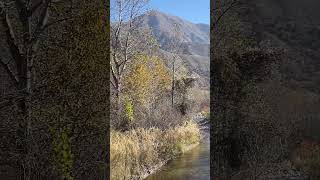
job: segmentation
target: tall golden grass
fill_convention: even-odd
[[[162,130],[155,128],[146,129],[140,128],[125,132],[111,131],[110,138],[111,136],[110,150],[111,180],[126,179],[140,179],[150,168],[155,166],[184,152],[191,145],[199,143],[200,139],[200,132],[197,124],[191,121],[189,121],[182,125],[166,130]]]
[[[316,180],[320,179],[320,145],[318,142],[310,140],[304,140],[299,146],[293,153],[293,158],[292,160],[295,167],[305,172],[309,175],[311,180]]]

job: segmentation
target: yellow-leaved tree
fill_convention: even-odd
[[[170,76],[171,71],[169,71],[168,67],[166,67],[163,61],[163,60],[158,57],[153,57],[154,66],[153,73],[154,71],[153,77],[155,81],[156,85],[156,89],[160,92],[158,93],[162,93],[170,89],[171,87],[171,74]]]
[[[128,73],[125,77],[125,91],[132,99],[135,103],[143,106],[148,107],[152,101],[162,95],[168,90],[170,89],[171,85],[169,70],[165,65],[162,59],[156,56],[149,56],[145,54],[140,54],[135,56],[134,60]]]

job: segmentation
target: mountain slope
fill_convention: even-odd
[[[320,48],[320,12],[318,8],[320,5],[320,1],[316,0],[307,0],[303,1],[297,0],[271,0],[267,1],[261,0],[243,0],[249,5],[250,10],[245,21],[249,22],[252,26],[256,39],[261,42],[268,41],[273,46],[284,48],[288,51],[288,56],[290,63],[286,64],[286,76],[293,81],[295,86],[299,86],[301,88],[305,88],[316,93],[320,93],[320,88],[318,85],[320,82],[319,74],[320,75]]]
[[[199,78],[198,84],[201,86],[209,87],[209,57],[210,29],[209,25],[203,24],[195,24],[176,16],[169,15],[158,11],[153,10],[149,12],[140,16],[136,20],[137,25],[138,23],[139,28],[146,29],[150,29],[152,33],[160,45],[160,54],[167,59],[168,66],[172,66],[170,62],[173,58],[170,43],[177,38],[181,44],[181,53],[179,53],[179,59],[177,63],[179,67],[189,72],[186,73]],[[175,30],[175,25],[178,26],[178,35],[176,35]]]
[[[183,43],[209,44],[209,25],[203,24],[194,24],[188,21],[176,16],[174,16],[160,12],[160,11],[153,10],[139,17],[137,21],[140,27],[149,27],[160,44],[163,45],[167,44],[171,39],[175,37],[174,32],[175,34],[174,25],[176,24],[178,27],[180,36],[179,40]]]
[[[252,33],[259,44],[268,44],[274,47],[279,47],[285,50],[286,61],[281,66],[282,72],[281,76],[285,79],[283,85],[288,88],[287,94],[294,94],[293,99],[289,104],[296,107],[293,111],[287,114],[298,113],[301,121],[306,124],[307,135],[320,141],[320,135],[319,131],[320,125],[320,112],[319,114],[320,101],[320,14],[319,8],[320,6],[320,0],[307,0],[303,1],[299,0],[242,0],[248,5],[249,9],[246,14],[247,16],[242,20],[252,26]],[[280,95],[279,102],[286,102]]]

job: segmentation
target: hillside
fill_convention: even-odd
[[[182,43],[181,45],[182,49],[179,55],[180,58],[177,61],[178,67],[191,76],[199,78],[198,85],[202,87],[209,87],[209,78],[210,74],[209,65],[209,47],[210,39],[209,35],[210,30],[209,25],[205,24],[195,24],[176,16],[169,15],[159,11],[153,10],[138,17],[136,21],[141,29],[150,29],[152,33],[160,45],[160,56],[164,57],[167,61],[168,66],[171,66],[171,60],[173,57],[169,47],[170,42],[176,37],[174,34],[174,25],[177,24],[179,28],[181,34],[178,41]]]
[[[320,12],[318,8],[320,5],[320,1],[316,0],[307,0],[303,1],[297,0],[271,0],[267,1],[261,0],[243,0],[249,8],[242,20],[251,25],[251,34],[255,39],[257,43],[263,46],[265,45],[284,49],[284,61],[281,65],[282,86],[288,89],[284,92],[277,98],[277,104],[283,104],[278,106],[279,112],[286,115],[295,113],[300,115],[296,118],[301,122],[300,126],[304,126],[304,136],[313,139],[320,140],[320,135],[319,131],[320,125],[320,115],[319,111],[320,103],[320,40]]]
[[[216,131],[212,137],[217,141],[212,144],[215,158],[212,163],[216,169],[217,175],[223,179],[225,168],[235,172],[235,177],[227,179],[308,179],[304,177],[309,175],[311,179],[319,179],[319,165],[315,159],[318,155],[317,146],[307,147],[309,143],[320,144],[320,115],[319,111],[320,103],[320,61],[320,42],[320,13],[318,9],[320,2],[316,0],[301,1],[297,0],[243,0],[227,13],[224,11],[233,0],[221,0],[212,20],[221,20],[213,28],[213,32],[218,33],[218,36],[211,36],[215,54],[213,54],[215,59],[212,73],[217,86],[212,88],[214,112],[213,121],[219,123],[213,123],[213,127]],[[261,79],[254,78],[260,76],[261,72],[266,72]],[[226,163],[219,164],[225,157]],[[222,20],[218,18],[220,14],[224,15]],[[276,171],[270,167],[277,167]],[[303,148],[311,150],[306,152]]]
[[[288,51],[288,56],[289,62],[283,68],[288,79],[290,79],[292,87],[304,88],[315,93],[320,93],[320,89],[318,85],[320,82],[320,63],[318,60],[320,57],[320,13],[318,9],[320,2],[316,0],[308,0],[304,1],[294,0],[272,0],[268,1],[258,0],[254,1],[250,0],[244,0],[248,4],[250,8],[247,18],[243,20],[248,22],[252,25],[252,29],[258,42],[262,43],[267,41],[273,46],[284,48]]]

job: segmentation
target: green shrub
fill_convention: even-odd
[[[133,104],[131,100],[127,97],[125,97],[125,104],[124,102],[125,106],[125,114],[128,121],[128,123],[132,123],[132,122],[134,118]]]
[[[68,132],[65,127],[60,131],[54,130],[56,129],[51,128],[51,133],[53,137],[53,142],[52,142],[54,154],[54,160],[57,168],[62,178],[62,179],[69,180],[73,180],[72,173],[73,161],[74,163],[73,155],[71,149],[70,136],[69,138]]]

